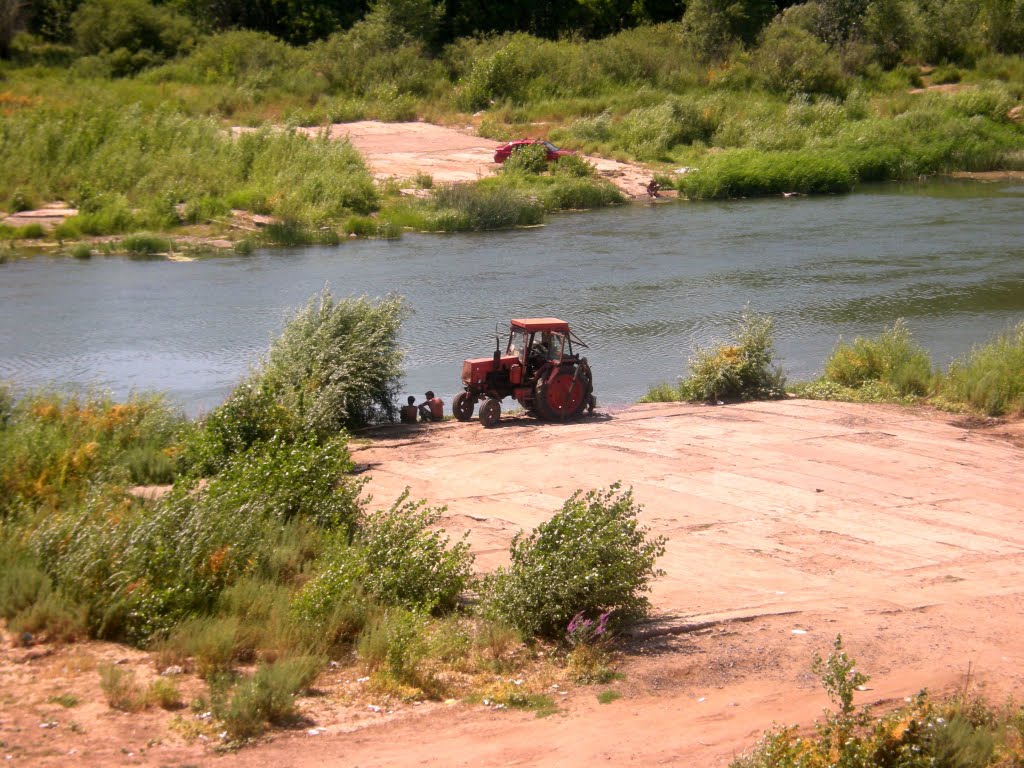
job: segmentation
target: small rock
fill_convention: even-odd
[[[793,629],[790,634],[797,635],[803,635],[807,634],[807,631],[803,629]]]
[[[56,728],[58,724],[56,721],[46,721],[39,724],[39,727],[43,729],[49,729]]]
[[[381,707],[379,706],[370,704],[370,705],[366,706],[369,711],[377,713],[381,712]]]
[[[328,662],[328,666],[331,668],[337,668],[340,666],[339,662],[332,660]]]
[[[184,674],[184,670],[182,666],[178,665],[171,665],[166,668],[161,672],[161,676],[176,676]]]
[[[359,677],[361,678],[357,678],[356,682],[359,683],[363,683],[367,682],[371,678],[367,677]]]
[[[314,728],[307,730],[307,734],[311,736],[316,736],[320,734],[322,732],[318,729]]]

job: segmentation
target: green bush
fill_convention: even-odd
[[[547,150],[545,146],[541,144],[521,146],[511,153],[504,163],[501,170],[502,173],[521,173],[536,174],[545,173],[548,169]]]
[[[365,298],[336,299],[326,288],[287,321],[282,333],[272,343],[265,359],[246,385],[254,390],[268,393],[276,405],[282,408],[301,432],[326,439],[345,429],[354,429],[379,421],[393,421],[397,415],[397,399],[402,373],[403,354],[398,343],[399,330],[407,311],[401,297],[393,296],[373,302]]]
[[[482,588],[485,612],[516,627],[525,634],[562,639],[570,621],[579,613],[595,618],[601,613],[612,612],[611,624],[621,628],[645,617],[649,604],[646,595],[650,581],[661,573],[654,564],[664,552],[665,537],[647,538],[647,529],[639,524],[637,518],[642,508],[634,501],[631,491],[621,491],[617,483],[606,490],[575,493],[551,519],[537,527],[527,537],[521,532],[514,537],[511,547],[511,566],[500,568],[485,579]]]
[[[295,718],[295,697],[310,686],[324,667],[325,659],[314,656],[299,656],[279,660],[271,664],[260,666],[252,677],[241,681],[234,691],[224,711],[220,715],[228,735],[232,741],[244,741],[262,733],[267,723],[276,724],[286,724]]]
[[[744,310],[736,326],[730,343],[708,348],[698,347],[689,361],[689,375],[679,383],[684,399],[708,401],[774,399],[784,396],[784,377],[774,360],[774,324],[771,318]]]
[[[372,670],[382,670],[396,682],[418,686],[421,681],[419,668],[427,653],[425,634],[426,623],[424,615],[398,607],[392,607],[367,626],[360,635],[356,649],[358,658]]]
[[[839,342],[825,365],[825,379],[847,387],[858,388],[869,382],[878,382],[889,385],[901,396],[923,396],[930,390],[932,381],[931,362],[927,352],[914,342],[903,319],[899,319],[875,339],[856,338],[852,343]]]
[[[665,383],[652,385],[639,401],[642,403],[653,403],[678,402],[686,399],[685,394],[678,385],[673,385]]]
[[[172,242],[168,239],[148,234],[135,234],[125,238],[120,242],[119,247],[130,255],[142,257],[154,256],[166,254],[173,250]]]
[[[155,6],[144,0],[86,0],[77,9],[72,20],[76,45],[83,53],[103,56],[113,75],[124,76],[159,62],[165,57],[171,57],[191,46],[195,38],[195,29],[189,20],[165,6]]]
[[[681,178],[677,186],[681,193],[692,199],[715,199],[794,192],[810,194],[849,192],[858,178],[853,169],[841,158],[807,150],[793,151],[761,152],[750,149],[738,149],[707,156],[702,161],[702,165]]]
[[[316,229],[327,223],[376,210],[379,200],[376,187],[359,154],[345,141],[334,141],[324,136],[313,138],[293,131],[249,131],[233,139],[215,120],[188,116],[166,102],[157,108],[121,104],[111,92],[102,92],[94,98],[67,108],[43,107],[20,111],[0,123],[0,163],[6,170],[0,182],[0,198],[21,189],[42,199],[70,199],[81,212],[58,228],[57,236],[73,239],[81,234],[105,235],[146,228],[158,230],[179,224],[178,206],[183,204],[187,218],[224,211],[227,205],[247,208]]]
[[[42,566],[58,588],[76,603],[87,606],[90,632],[98,636],[141,643],[166,632],[186,618],[212,611],[222,590],[247,576],[287,580],[318,554],[315,532],[325,528],[344,534],[361,513],[358,498],[362,483],[345,478],[352,465],[342,440],[320,445],[309,439],[292,443],[272,439],[236,456],[203,490],[180,482],[171,493],[151,506],[132,505],[120,494],[95,492],[78,508],[40,521],[31,530],[31,540]],[[297,526],[305,526],[304,543],[296,544]],[[282,561],[282,548],[296,553]]]
[[[432,231],[480,231],[504,229],[541,223],[545,212],[542,205],[508,186],[497,184],[476,184],[442,185],[435,188],[431,201],[431,205],[421,228]]]
[[[451,546],[443,530],[434,528],[443,510],[426,507],[424,502],[410,502],[405,493],[389,509],[366,515],[351,544],[345,539],[338,540],[323,556],[326,566],[317,577],[306,585],[295,600],[295,611],[306,621],[322,623],[343,603],[351,602],[355,595],[367,596],[378,603],[425,612],[444,613],[454,609],[461,594],[471,583],[473,557],[463,539]]]
[[[760,46],[754,54],[753,66],[767,89],[792,96],[798,94],[819,94],[843,98],[848,87],[838,60],[823,43],[808,32],[795,27],[772,24],[766,33]]]
[[[951,365],[945,378],[941,380],[940,393],[949,400],[966,403],[971,407],[992,416],[1009,414],[1024,417],[1024,322],[1020,322],[1015,328],[1001,334],[986,344],[973,348],[971,352]]]
[[[816,654],[812,667],[836,708],[817,723],[811,735],[794,727],[776,728],[766,733],[751,753],[732,762],[730,768],[800,768],[819,765],[868,766],[875,768],[924,768],[934,766],[953,768],[985,768],[1006,762],[1012,764],[1022,757],[1022,729],[1019,713],[1009,707],[995,708],[982,701],[956,697],[943,701],[933,701],[924,690],[902,707],[875,717],[866,708],[857,712],[853,702],[854,692],[869,678],[857,670],[856,663],[843,649],[841,637],[836,636],[831,655],[824,660]]]
[[[563,177],[584,179],[593,178],[596,174],[596,167],[581,155],[574,154],[561,156],[554,164],[552,169],[552,174],[557,177]]]

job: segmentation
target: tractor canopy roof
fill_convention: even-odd
[[[569,323],[555,318],[547,317],[545,318],[535,318],[511,319],[511,327],[522,329],[528,332],[540,332],[547,331],[569,333]]]

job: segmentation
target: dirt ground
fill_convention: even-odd
[[[474,135],[471,125],[462,130],[420,122],[410,123],[384,123],[372,121],[330,125],[329,133],[332,138],[347,137],[362,154],[377,179],[411,179],[419,173],[430,174],[435,183],[448,183],[474,181],[495,173],[500,166],[493,162],[494,150],[503,143]],[[609,159],[585,156],[596,168],[599,174],[613,183],[628,197],[646,198],[646,186],[651,179],[651,171],[639,165],[622,163]],[[304,129],[313,136],[324,129]]]
[[[894,407],[791,400],[733,406],[652,405],[599,414],[578,424],[552,425],[510,416],[488,431],[475,422],[381,428],[355,449],[379,506],[387,505],[404,488],[448,508],[442,521],[450,534],[468,533],[482,570],[504,562],[511,536],[548,518],[574,490],[624,481],[643,505],[642,522],[670,539],[652,598],[655,616],[626,643],[616,701],[602,705],[595,696],[609,686],[582,686],[558,692],[559,714],[544,718],[461,702],[433,703],[378,711],[345,691],[357,683],[348,669],[328,670],[318,684],[320,695],[300,702],[308,722],[230,755],[218,756],[196,733],[195,714],[154,711],[128,715],[108,709],[98,688],[97,664],[119,660],[145,680],[155,676],[154,664],[142,653],[107,644],[17,648],[7,639],[0,651],[0,758],[10,765],[89,765],[359,766],[622,765],[725,766],[774,723],[810,725],[828,701],[808,670],[813,652],[826,653],[837,632],[870,680],[857,703],[896,703],[926,687],[940,693],[967,687],[1000,702],[1024,685],[1024,482],[1024,426]],[[81,703],[67,709],[52,697],[73,693]],[[183,677],[185,700],[197,681]]]

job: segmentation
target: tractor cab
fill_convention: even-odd
[[[511,320],[507,344],[503,354],[498,343],[491,358],[468,358],[463,365],[462,377],[464,389],[453,401],[453,414],[460,420],[470,419],[477,400],[486,400],[480,411],[480,420],[487,426],[493,426],[500,416],[500,401],[508,395],[516,399],[528,413],[546,420],[563,420],[576,417],[586,408],[594,409],[590,369],[585,358],[580,358],[574,348],[586,348],[582,341],[572,333],[567,322],[548,317]]]
[[[564,357],[573,355],[572,336],[567,323],[553,318],[511,320],[509,339],[505,354],[517,356],[520,363],[527,372],[534,372],[547,363],[560,363]]]

